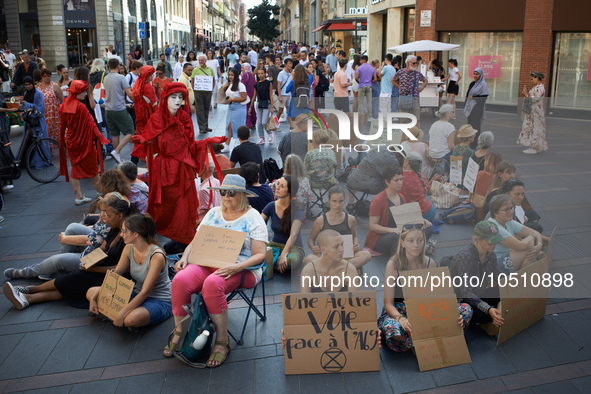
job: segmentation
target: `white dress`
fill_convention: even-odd
[[[538,152],[544,151],[548,149],[547,142],[545,138],[545,116],[543,103],[545,95],[545,90],[544,85],[540,83],[534,87],[529,92],[529,96],[532,101],[532,110],[530,114],[526,114],[523,121],[522,130],[517,141],[517,143],[526,147],[535,149]]]

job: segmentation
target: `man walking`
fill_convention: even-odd
[[[348,88],[352,85],[352,81],[347,77],[346,73],[346,69],[348,65],[347,59],[343,57],[339,61],[340,70],[335,73],[334,80],[334,103],[335,109],[339,110],[348,114],[349,110],[349,97]]]
[[[336,51],[335,47],[331,47],[331,52],[326,58],[326,64],[327,64],[329,68],[328,73],[328,79],[332,79],[334,75],[338,70],[337,64],[338,60],[336,56]]]
[[[291,94],[286,91],[287,86],[292,79],[291,72],[293,63],[292,59],[288,58],[284,62],[284,68],[279,74],[277,78],[278,82],[276,91],[278,98],[279,105],[279,109],[277,113],[277,117],[281,122],[281,116],[285,107],[288,112]],[[288,116],[285,117],[289,118]],[[291,118],[290,123],[291,125]]]
[[[381,78],[381,91],[379,100],[380,104],[380,116],[384,116],[391,111],[392,83],[392,79],[397,72],[391,64],[393,58],[392,54],[387,54],[384,59],[383,65],[381,71],[378,72],[378,77]]]
[[[198,58],[199,66],[194,69],[191,76],[193,79],[193,87],[195,83],[195,78],[199,78],[204,82],[211,82],[211,84],[202,90],[194,90],[195,106],[200,134],[204,134],[212,130],[208,125],[209,109],[210,109],[212,93],[215,87],[215,77],[214,70],[210,67],[206,65],[206,56],[202,54]],[[210,85],[212,89],[208,89]]]
[[[132,90],[125,76],[118,73],[120,62],[116,59],[111,59],[108,61],[109,73],[105,76],[103,81],[106,95],[105,100],[105,108],[106,120],[109,132],[112,137],[114,149],[110,153],[117,163],[121,163],[121,151],[126,144],[129,143],[134,133],[134,127],[133,122],[125,104],[125,95],[133,102]],[[124,135],[120,141],[120,134]]]
[[[186,108],[190,108],[191,113],[193,114],[195,113],[194,100],[194,91],[191,85],[191,76],[194,69],[193,65],[189,62],[185,62],[183,67],[183,71],[179,77],[178,82],[183,83],[186,87],[188,91],[188,103],[184,102],[181,104],[187,106]]]
[[[172,75],[173,71],[171,65],[168,61],[165,60],[165,56],[166,55],[162,54],[160,56],[160,63],[158,64],[162,64],[166,67],[165,76],[168,78],[172,78]]]
[[[253,45],[251,43],[249,46],[248,58],[253,70],[256,69],[258,58],[258,54],[254,49]]]
[[[371,119],[373,114],[372,109],[372,86],[373,82],[377,81],[377,77],[375,69],[368,63],[369,59],[367,55],[361,56],[361,65],[357,69],[355,77],[359,85],[358,94],[358,107],[361,113],[363,110],[363,101],[366,100],[367,118]]]

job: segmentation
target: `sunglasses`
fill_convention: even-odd
[[[424,224],[405,224],[404,226],[403,224],[403,229],[409,231],[415,229],[423,230],[424,228]]]
[[[234,197],[238,192],[233,190],[220,190],[219,192],[221,196],[226,196],[226,194],[230,197]]]
[[[513,211],[515,208],[515,206],[512,206],[512,207],[502,210],[500,210],[500,211],[508,213],[509,212]]]

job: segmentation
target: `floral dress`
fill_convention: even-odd
[[[51,83],[47,88],[43,89],[41,83],[37,87],[43,95],[45,106],[45,117],[48,129],[49,137],[59,141],[60,127],[58,111],[60,106],[60,103],[56,96],[54,91],[54,87],[55,83],[51,81]]]
[[[529,96],[532,101],[532,110],[530,114],[525,114],[525,117],[523,121],[522,130],[517,141],[518,144],[534,149],[538,152],[544,151],[548,149],[547,142],[545,138],[545,129],[546,131],[544,108],[543,103],[545,95],[544,84],[538,84],[529,91]]]

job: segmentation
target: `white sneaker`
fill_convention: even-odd
[[[3,186],[3,191],[11,190],[15,187],[14,186],[13,184],[8,184]]]
[[[110,154],[117,163],[120,164],[122,162],[120,154],[119,154],[114,150],[110,152]]]
[[[529,148],[525,150],[524,149],[523,153],[528,154],[536,154],[538,153],[535,149],[531,148]]]
[[[7,299],[14,305],[16,309],[20,310],[24,309],[29,306],[29,303],[21,293],[16,289],[13,286],[10,282],[5,282],[3,289],[4,294]]]
[[[222,148],[221,153],[228,153],[230,152],[230,148],[229,145],[225,145],[223,149]]]
[[[92,201],[92,199],[88,197],[84,196],[80,199],[75,199],[75,204],[77,205],[81,205]]]
[[[263,145],[265,144],[265,140],[262,138],[260,138],[258,142],[255,144],[259,145]]]

